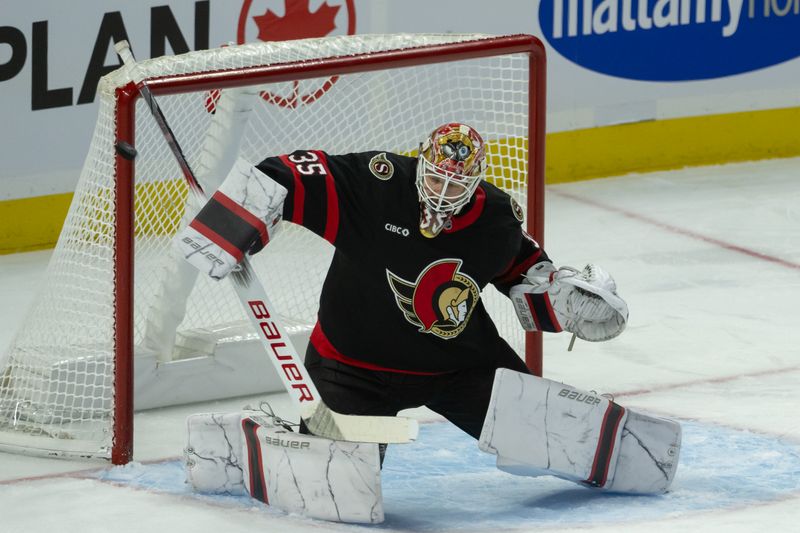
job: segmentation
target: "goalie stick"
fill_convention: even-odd
[[[418,433],[418,425],[415,420],[402,417],[346,415],[331,410],[322,400],[308,373],[274,309],[262,285],[245,255],[237,269],[230,274],[235,289],[267,355],[309,430],[315,435],[331,439],[355,442],[403,443],[415,440]],[[139,70],[128,42],[124,40],[115,44],[115,49],[122,60],[175,157],[190,189],[200,206],[208,200],[165,117]]]

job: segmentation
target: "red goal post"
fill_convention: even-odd
[[[152,405],[139,393],[140,351],[162,365],[210,356],[233,337],[247,337],[236,323],[237,312],[219,287],[188,272],[172,258],[160,265],[171,237],[193,207],[185,205],[187,196],[178,171],[143,104],[136,86],[119,70],[102,80],[100,117],[68,218],[48,269],[42,296],[0,365],[5,366],[0,383],[0,449],[38,454],[110,458],[114,464],[125,464],[133,458],[133,408]],[[545,53],[541,42],[531,35],[405,35],[353,36],[237,46],[139,62],[140,68],[197,173],[213,183],[233,152],[254,158],[302,147],[336,152],[386,148],[409,153],[438,122],[457,121],[473,124],[487,139],[491,179],[521,200],[527,211],[527,230],[542,245],[544,238]],[[318,244],[306,244],[307,235],[285,231],[281,238],[287,249],[259,255],[285,256],[303,255]],[[535,374],[542,373],[542,340],[539,334],[524,334],[525,361]],[[297,266],[262,265],[267,291],[299,283],[274,278],[276,272],[296,273]],[[254,108],[246,125],[225,121],[226,105]],[[283,298],[278,293],[275,304],[293,318],[297,290]],[[136,147],[140,154],[133,160],[113,147],[122,141]],[[300,304],[296,324],[307,322],[314,304]],[[243,93],[248,102],[217,100],[218,96]],[[221,139],[236,139],[236,146],[218,149]],[[489,308],[495,321],[507,323],[508,311],[500,318]],[[313,303],[316,288],[301,298]],[[521,330],[515,320],[508,330]]]

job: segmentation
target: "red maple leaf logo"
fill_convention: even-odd
[[[263,41],[277,41],[326,36],[336,28],[335,19],[341,6],[331,6],[324,2],[315,13],[311,13],[308,0],[285,0],[285,14],[282,18],[269,9],[261,16],[252,17],[259,29],[258,38]]]

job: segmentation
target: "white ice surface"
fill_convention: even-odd
[[[673,492],[661,498],[609,496],[550,478],[516,478],[492,469],[492,457],[481,453],[448,424],[424,424],[419,443],[390,448],[383,477],[387,524],[373,528],[385,531],[634,531],[751,532],[761,530],[800,531],[800,385],[800,332],[796,302],[800,293],[800,159],[787,159],[614,178],[548,187],[546,249],[555,262],[579,267],[592,260],[613,273],[632,313],[628,330],[613,342],[594,344],[579,342],[571,353],[566,335],[545,338],[545,375],[578,387],[616,394],[617,402],[676,417],[684,422],[684,449]],[[285,515],[242,499],[198,498],[185,490],[176,458],[182,451],[185,415],[196,412],[234,410],[261,398],[244,398],[149,411],[136,414],[135,463],[122,469],[89,462],[38,459],[0,453],[0,532],[185,532],[202,533],[268,531],[290,532],[353,531],[366,528],[311,521]],[[49,256],[48,251],[0,257],[0,354],[4,351],[32,298]],[[293,411],[284,395],[273,395],[268,399],[281,414]],[[414,412],[425,420],[436,418],[422,410]]]

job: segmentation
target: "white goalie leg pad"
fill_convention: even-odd
[[[675,422],[627,410],[601,396],[559,383],[506,369],[499,369],[496,374],[492,396],[479,443],[481,450],[498,455],[497,468],[518,475],[550,475],[613,491],[639,493],[658,493],[666,491],[674,478],[680,445],[680,426]]]
[[[244,467],[244,482],[251,496],[284,511],[322,520],[355,523],[380,523],[384,520],[378,444],[336,441],[316,436],[294,433],[273,425],[270,418],[259,416],[242,418]]]
[[[526,465],[539,475],[546,473],[574,481],[584,482],[597,486],[603,486],[613,477],[622,425],[627,415],[624,409],[597,394],[585,392],[563,384],[506,369],[500,369],[496,372],[490,404],[479,441],[480,449],[504,458],[506,462]]]
[[[184,450],[184,465],[188,482],[195,491],[204,493],[242,495],[247,493],[244,483],[242,449],[242,433],[241,428],[242,412],[223,414],[219,413],[199,414],[192,415],[187,418],[187,446]]]
[[[680,425],[675,421],[651,415],[629,408],[626,422],[623,430],[614,478],[609,481],[604,488],[618,492],[649,494],[666,492],[672,484],[678,465],[682,434]]]

